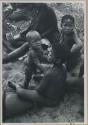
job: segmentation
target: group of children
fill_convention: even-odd
[[[14,92],[10,95],[8,94],[5,99],[4,104],[5,102],[5,114],[3,114],[7,117],[12,115],[16,115],[19,113],[21,113],[29,108],[31,108],[33,104],[34,103],[41,104],[45,106],[55,106],[59,104],[60,100],[64,97],[66,85],[67,83],[67,76],[68,72],[71,76],[72,71],[79,61],[79,58],[81,55],[80,51],[82,47],[82,43],[80,39],[77,36],[77,34],[75,28],[75,22],[74,18],[70,15],[66,15],[62,17],[61,26],[62,29],[59,35],[56,35],[60,32],[58,31],[59,30],[53,31],[57,33],[53,35],[51,34],[54,38],[54,42],[51,38],[51,42],[50,40],[49,37],[42,38],[39,32],[37,31],[29,31],[26,35],[26,40],[28,44],[29,48],[28,57],[25,64],[26,64],[25,69],[25,77],[23,82],[22,85],[15,85],[12,83],[9,84],[9,86],[16,86],[14,87],[16,91],[15,94]],[[31,90],[30,87],[30,81],[32,78],[33,74],[38,74],[38,72],[42,73],[44,75],[43,76],[40,81],[36,88]],[[14,108],[16,110],[13,110],[13,106]],[[51,51],[48,50],[50,49]],[[59,36],[59,40],[58,38]]]

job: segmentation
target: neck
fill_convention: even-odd
[[[69,34],[62,33],[62,38],[65,39],[69,39],[67,40],[72,39],[73,39],[73,33]]]

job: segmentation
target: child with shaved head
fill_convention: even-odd
[[[41,47],[41,38],[40,34],[36,31],[31,31],[27,33],[26,37],[28,44],[29,42],[30,49],[29,47],[28,59],[26,61],[25,73],[24,88],[28,88],[29,82],[31,80],[32,76],[32,74],[36,72],[37,63],[41,62],[42,61],[43,51]]]

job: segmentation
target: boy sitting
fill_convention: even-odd
[[[62,27],[61,34],[61,44],[63,44],[68,51],[69,51],[70,55],[66,64],[68,72],[69,71],[70,71],[77,65],[79,57],[80,57],[80,51],[82,47],[82,43],[80,39],[78,38],[77,33],[75,27],[75,21],[73,16],[69,15],[66,15],[62,17],[61,24],[61,29]]]

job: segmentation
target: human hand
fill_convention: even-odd
[[[24,89],[19,85],[16,85],[16,92],[18,95],[22,95],[20,94],[23,93]]]
[[[75,27],[73,30],[74,34],[74,38],[77,39],[78,35],[77,37],[77,29]]]
[[[16,89],[21,88],[21,87],[18,83],[16,86]]]

